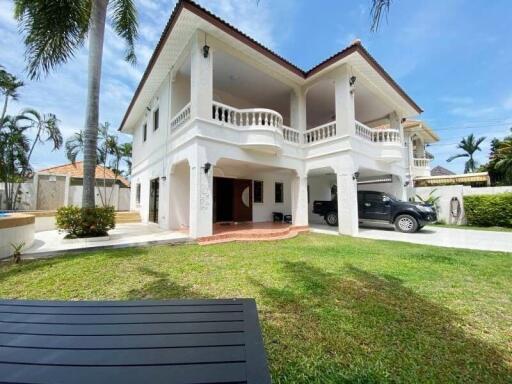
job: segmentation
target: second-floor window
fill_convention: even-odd
[[[283,194],[284,196],[284,186],[282,182],[276,182],[275,185],[275,203],[283,203],[284,199]]]
[[[143,126],[143,142],[145,142],[147,138],[147,124],[146,122]]]
[[[159,109],[157,108],[153,113],[153,130],[156,131],[159,127]]]

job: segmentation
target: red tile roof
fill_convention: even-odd
[[[76,164],[71,163],[47,168],[37,171],[37,173],[42,173],[58,175],[68,175],[72,177],[79,178],[83,178],[83,161],[78,161],[74,163]],[[95,178],[97,179],[101,179],[105,178],[109,180],[114,180],[116,177],[113,171],[100,165],[96,165]],[[128,187],[130,186],[130,182],[121,176],[117,176],[117,178],[122,184]]]

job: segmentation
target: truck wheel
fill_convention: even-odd
[[[418,223],[416,219],[412,216],[407,214],[403,214],[398,216],[395,220],[394,224],[396,229],[401,232],[408,233],[412,233],[417,231],[418,229]]]
[[[337,226],[338,224],[338,217],[337,212],[333,211],[330,212],[325,215],[325,220],[329,226]]]

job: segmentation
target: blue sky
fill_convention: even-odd
[[[199,0],[201,4],[254,38],[304,69],[308,69],[341,49],[356,38],[360,38],[367,49],[425,111],[421,117],[428,122],[441,137],[441,142],[429,148],[436,158],[434,163],[462,173],[464,159],[446,163],[446,158],[456,152],[455,146],[462,136],[470,133],[488,137],[478,160],[485,161],[491,137],[504,137],[512,125],[512,2],[508,0],[434,0],[426,1],[394,0],[388,18],[377,33],[370,33],[369,11],[372,0],[271,0]],[[117,127],[175,3],[171,1],[136,0],[140,25],[140,37],[137,43],[138,64],[134,67],[122,61],[124,44],[108,28],[105,43],[100,112],[100,121],[109,121],[113,127]],[[86,47],[77,53],[76,57],[44,79],[36,82],[27,80],[19,102],[11,104],[9,112],[14,113],[25,107],[33,107],[44,113],[53,112],[59,117],[65,138],[83,127],[84,117],[87,52]],[[0,40],[2,44],[1,64],[14,74],[24,78],[23,44],[12,16],[12,1],[0,0]],[[36,169],[66,162],[64,151],[51,152],[49,146],[38,147],[32,162]]]

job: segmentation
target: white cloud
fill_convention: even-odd
[[[471,104],[475,101],[472,97],[466,96],[444,96],[440,98],[440,101],[452,104],[456,104],[463,105]]]
[[[503,108],[506,110],[512,110],[512,94],[506,98],[505,99],[503,102]]]
[[[478,118],[490,116],[495,114],[498,108],[494,107],[480,107],[473,106],[469,107],[457,107],[450,110],[450,113],[454,115],[469,118]]]

